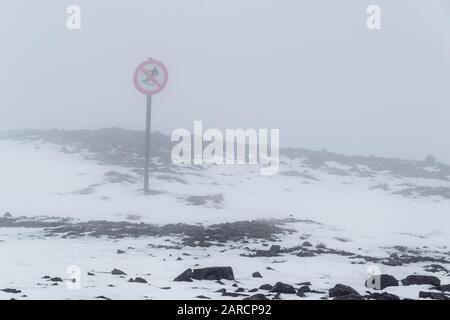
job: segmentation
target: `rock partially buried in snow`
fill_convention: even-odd
[[[411,275],[400,281],[404,286],[415,285],[427,285],[440,286],[440,279],[434,276],[420,275]]]
[[[112,275],[126,275],[126,273],[118,269],[113,269],[111,272]]]
[[[396,295],[385,292],[381,292],[383,293],[371,293],[365,296],[365,298],[369,299],[380,300],[400,300],[400,298]]]
[[[259,289],[261,290],[265,290],[269,291],[272,290],[273,286],[269,284],[264,284],[260,286]]]
[[[263,294],[257,294],[250,296],[243,299],[244,300],[270,300]]]
[[[350,287],[345,285],[339,284],[336,285],[336,286],[330,289],[329,290],[329,296],[332,297],[340,297],[347,296],[351,295],[360,296],[360,295],[357,291]]]
[[[252,277],[255,278],[262,278],[262,275],[258,272],[254,272],[253,274],[252,272]]]
[[[181,274],[174,279],[174,281],[179,282],[192,282],[192,268],[191,270],[190,268],[186,270]]]
[[[291,285],[280,282],[277,282],[270,291],[270,292],[288,294],[295,294],[297,293],[294,287]]]
[[[234,276],[233,269],[230,267],[207,267],[209,268],[194,269],[192,273],[192,278],[198,280],[223,280],[221,279],[230,280],[234,280]]]
[[[419,294],[419,298],[429,298],[435,300],[450,300],[450,297],[447,295],[443,293],[429,292],[420,291]]]

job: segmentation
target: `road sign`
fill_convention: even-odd
[[[152,99],[152,95],[159,93],[164,89],[168,81],[168,71],[164,64],[156,60],[149,58],[148,60],[140,64],[135,70],[133,79],[136,89],[143,94],[147,96],[146,111],[146,127],[145,150],[144,177],[144,194],[149,195],[149,164],[150,156],[151,134],[151,119]]]
[[[137,90],[143,94],[149,96],[151,96],[160,92],[164,89],[167,83],[168,79],[168,73],[167,69],[164,64],[156,60],[150,58],[146,61],[140,64],[136,69],[134,75],[134,84]]]

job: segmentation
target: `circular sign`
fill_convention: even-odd
[[[149,58],[148,60],[139,65],[136,69],[134,73],[134,84],[137,90],[145,95],[151,96],[158,93],[164,89],[167,83],[168,79],[168,73],[167,69],[164,64],[156,60]]]

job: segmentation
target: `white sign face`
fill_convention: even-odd
[[[162,91],[165,87],[168,81],[168,73],[167,69],[164,64],[156,60],[152,59],[148,59],[137,67],[134,74],[134,84],[137,90],[145,95],[150,96],[158,93]]]

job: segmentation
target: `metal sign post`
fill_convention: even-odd
[[[148,59],[148,60],[140,64],[136,69],[134,75],[134,84],[137,90],[147,96],[146,109],[146,125],[144,171],[144,194],[148,195],[150,190],[149,185],[150,156],[151,154],[151,122],[152,100],[152,96],[162,91],[166,85],[168,80],[168,72],[166,67],[162,63],[151,58]]]

